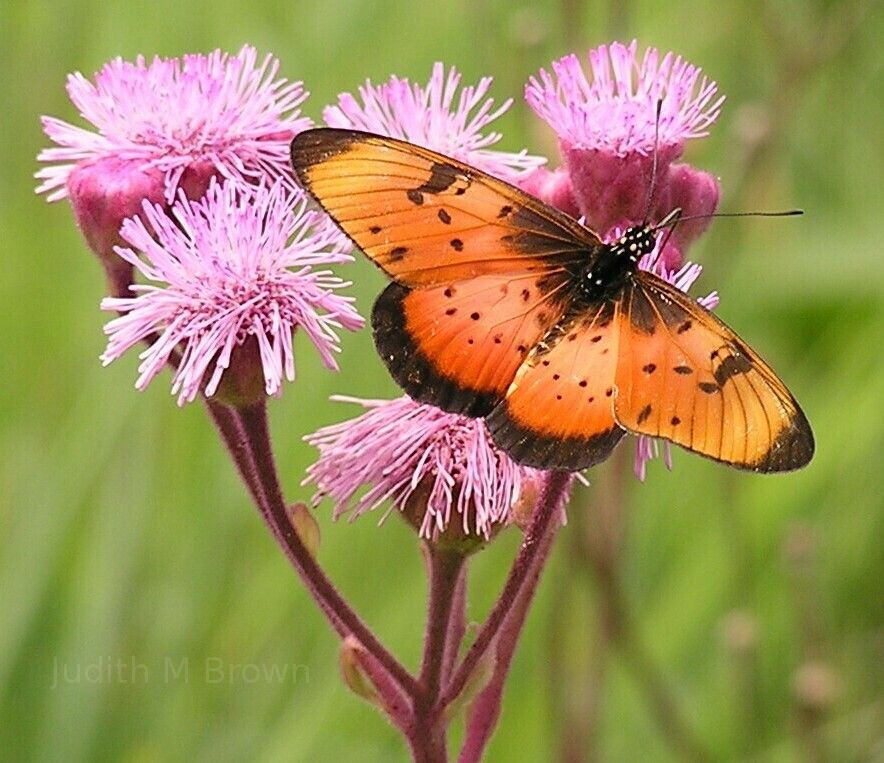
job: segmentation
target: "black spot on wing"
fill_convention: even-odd
[[[476,417],[486,416],[500,400],[496,394],[469,389],[445,374],[443,369],[438,368],[431,359],[423,354],[412,336],[406,329],[403,302],[412,290],[393,282],[384,290],[375,303],[372,314],[372,325],[375,344],[379,354],[393,378],[405,392],[418,401],[434,405],[446,411]]]
[[[459,177],[463,177],[456,168],[449,164],[437,163],[432,163],[430,178],[415,189],[414,190],[421,193],[438,194],[443,192],[449,188]],[[463,179],[468,181],[468,177]]]
[[[443,224],[449,225],[451,222],[451,217],[449,213],[444,209],[439,209],[438,213],[438,217]]]
[[[718,385],[714,383],[706,382],[699,382],[698,386],[704,393],[709,394],[713,394],[719,391],[720,389]]]
[[[713,374],[718,385],[721,386],[735,375],[743,374],[754,368],[751,362],[744,354],[736,354],[725,357],[715,370]]]
[[[640,425],[644,423],[649,417],[652,411],[652,407],[649,403],[641,410],[637,418],[637,424]]]

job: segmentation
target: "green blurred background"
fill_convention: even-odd
[[[315,119],[338,92],[396,73],[425,81],[434,60],[458,65],[468,81],[494,74],[493,96],[517,100],[500,124],[505,147],[555,155],[553,137],[519,97],[526,77],[556,57],[620,37],[677,51],[704,68],[729,98],[711,137],[691,145],[687,159],[721,176],[724,209],[805,207],[800,220],[719,221],[691,253],[707,267],[699,287],[722,291],[721,314],[770,359],[802,402],[817,434],[818,456],[803,472],[774,478],[737,473],[678,451],[673,475],[654,462],[644,485],[631,478],[629,450],[589,475],[594,485],[577,493],[517,654],[490,761],[884,760],[884,568],[881,457],[884,426],[881,232],[872,234],[882,209],[882,6],[876,3],[754,2],[685,3],[564,1],[326,2],[5,2],[0,32],[2,125],[0,215],[3,245],[0,417],[0,758],[12,761],[387,761],[407,758],[398,734],[338,680],[337,644],[251,507],[200,405],[178,410],[163,378],[142,395],[134,391],[135,356],[102,370],[101,272],[79,236],[66,203],[50,205],[33,193],[41,113],[78,121],[63,89],[68,71],[94,72],[110,57],[238,49],[245,41],[280,57],[285,77],[304,80],[312,95],[304,110]],[[422,628],[424,580],[415,539],[395,517],[379,528],[375,516],[334,524],[323,504],[321,561],[394,651],[414,667]],[[287,495],[308,498],[299,480],[315,454],[299,440],[306,432],[357,413],[328,395],[394,396],[365,331],[344,338],[341,374],[325,373],[302,343],[299,382],[270,407]],[[520,538],[510,530],[474,561],[469,615],[479,620],[493,599]],[[363,315],[382,285],[381,275],[361,261],[348,268]],[[56,665],[105,667],[123,661],[123,672],[53,684]],[[257,680],[245,665],[290,667],[287,681]]]

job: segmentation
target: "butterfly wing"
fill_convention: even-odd
[[[390,284],[377,300],[372,317],[376,346],[395,380],[411,397],[452,412],[476,416],[486,415],[503,396],[530,349],[563,313],[570,298],[570,275],[564,272],[541,275],[529,273],[518,276],[485,275],[441,286],[412,289],[397,283]]]
[[[809,423],[792,395],[770,367],[726,325],[681,291],[652,274],[641,271],[628,280],[624,296],[624,319],[621,324],[616,382],[615,417],[622,426],[635,433],[665,438],[690,450],[740,468],[761,472],[788,471],[806,465],[813,455],[814,443]]]
[[[618,301],[605,301],[576,310],[552,327],[520,366],[505,398],[486,419],[486,424],[496,443],[518,462],[538,468],[576,470],[586,468],[606,459],[624,434],[613,418],[613,400],[618,349],[620,310]]]
[[[300,133],[292,143],[292,162],[300,181],[354,242],[395,281],[377,300],[372,316],[376,346],[395,379],[411,396],[453,412],[484,416],[501,399],[529,350],[567,309],[572,296],[571,281],[602,245],[596,236],[567,216],[515,188],[465,164],[420,147],[393,139],[355,131],[324,128]]]
[[[600,243],[597,237],[574,220],[515,188],[465,164],[410,143],[358,131],[320,128],[300,133],[291,144],[292,163],[300,182],[367,256],[397,282],[411,287],[445,285],[486,274],[541,272],[569,267],[577,269]]]

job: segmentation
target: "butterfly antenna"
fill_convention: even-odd
[[[651,230],[656,231],[662,228],[666,228],[666,232],[658,248],[658,252],[662,253],[669,240],[673,234],[676,226],[682,219],[682,212],[681,208],[675,208],[657,225]]]
[[[642,227],[647,226],[650,216],[656,184],[658,161],[659,124],[662,110],[662,99],[658,98],[656,106],[654,144],[652,158],[652,170],[650,183],[649,185],[645,212],[643,220]]]
[[[667,227],[673,227],[676,223],[694,220],[724,217],[782,217],[803,215],[804,211],[800,209],[793,209],[789,210],[768,212],[769,211],[760,211],[721,213],[716,213],[683,217],[679,208],[670,213],[659,223],[652,228],[652,232]]]

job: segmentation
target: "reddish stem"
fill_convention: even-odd
[[[206,406],[235,464],[240,475],[255,503],[264,515],[265,502],[262,488],[256,477],[255,468],[252,462],[247,441],[238,421],[235,411],[225,405],[206,399]]]
[[[466,561],[460,572],[455,588],[447,630],[442,668],[442,674],[443,682],[449,679],[456,662],[466,629],[466,600],[467,566]]]
[[[429,586],[428,609],[422,666],[419,680],[426,695],[438,696],[451,611],[464,559],[462,555],[430,548],[429,553]]]
[[[429,585],[428,607],[424,647],[419,681],[422,692],[414,700],[414,725],[409,734],[409,740],[416,761],[446,761],[446,719],[437,704],[442,684],[447,643],[453,607],[465,559],[458,553],[441,550],[428,546],[426,552],[428,557]]]
[[[456,669],[443,694],[439,704],[444,708],[460,694],[472,673],[495,638],[507,614],[513,607],[516,599],[532,569],[534,559],[543,552],[543,541],[552,523],[557,522],[571,483],[571,473],[562,471],[551,471],[548,476],[538,501],[538,505],[504,586],[488,617],[460,666]]]
[[[541,539],[539,551],[533,559],[526,582],[517,596],[512,609],[507,615],[496,640],[496,656],[493,673],[488,684],[470,705],[467,716],[465,740],[458,759],[459,763],[479,763],[494,731],[501,712],[501,702],[505,683],[519,639],[543,569],[554,541],[558,524],[554,522],[545,536]]]
[[[362,645],[390,674],[409,695],[416,696],[421,692],[418,682],[379,641],[342,597],[303,544],[290,522],[276,472],[267,424],[265,404],[261,403],[236,410],[236,417],[249,451],[251,464],[254,468],[254,477],[263,494],[263,515],[274,536],[315,600],[341,637],[352,634]]]

